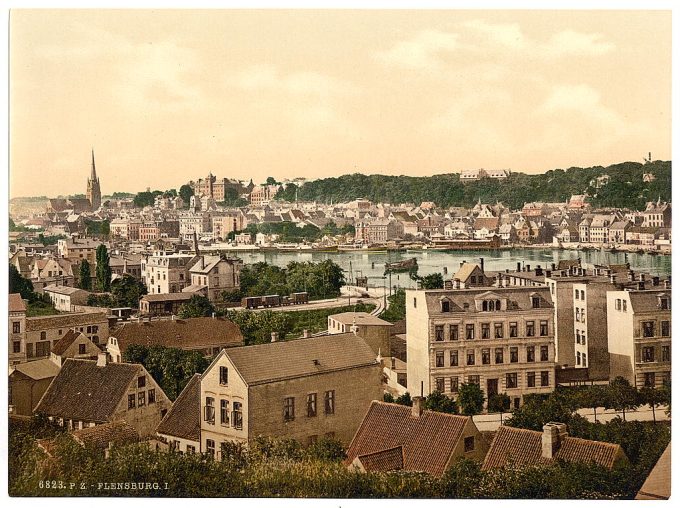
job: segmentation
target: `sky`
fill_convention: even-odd
[[[90,151],[93,147],[103,193],[175,188],[209,174],[263,183],[266,178],[323,177],[356,172],[422,176],[483,167],[535,173],[551,169],[639,161],[651,151],[654,159],[671,160],[671,11],[388,10],[12,10],[9,27],[9,61],[10,197],[84,193],[90,169]]]

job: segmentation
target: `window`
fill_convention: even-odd
[[[581,322],[584,323],[586,322],[586,310],[587,309],[583,308],[581,310]]]
[[[458,356],[458,351],[456,350],[454,351],[450,351],[450,366],[458,366],[459,361]]]
[[[467,340],[471,340],[474,339],[474,324],[466,324],[466,338]]]
[[[616,299],[615,302],[615,310],[621,311],[621,299]]]
[[[21,323],[19,322],[14,322],[12,323],[13,327],[13,333],[20,333],[20,327]]]
[[[526,324],[526,335],[527,337],[531,337],[535,336],[535,325],[534,321],[527,321]]]
[[[548,334],[548,322],[547,320],[543,320],[541,321],[540,322],[540,326],[539,335],[542,336],[547,336]]]
[[[87,328],[86,329],[88,334],[92,333],[92,326],[87,326]]]
[[[534,296],[530,299],[532,300],[532,308],[540,308],[540,299],[538,296]]]
[[[654,358],[655,356],[654,351],[654,347],[643,347],[642,350],[642,361],[645,362],[654,362]]]
[[[220,403],[220,424],[224,426],[229,426],[229,401],[221,398]]]
[[[444,379],[443,377],[439,377],[435,379],[436,389],[436,391],[443,392],[444,390]]]
[[[494,337],[497,338],[503,338],[503,324],[501,323],[495,323],[494,326]]]
[[[662,361],[667,362],[671,361],[670,360],[670,346],[662,346]]]
[[[549,386],[549,371],[541,371],[541,385],[542,387]]]
[[[140,388],[146,387],[145,386],[146,378],[145,376],[142,376],[138,377],[137,387]]]
[[[654,387],[655,385],[655,373],[651,372],[653,373],[645,373],[644,376],[644,386],[647,387]]]
[[[335,410],[335,390],[325,392],[325,414],[334,414]]]
[[[21,351],[21,342],[19,341],[13,341],[13,353],[20,353]]]
[[[92,333],[98,333],[98,327],[97,325],[93,325],[92,328]]]
[[[450,391],[453,393],[457,393],[458,391],[459,382],[459,378],[456,376],[450,378]]]
[[[315,417],[317,414],[317,393],[311,393],[307,395],[307,417]]]
[[[518,329],[517,322],[510,322],[509,327],[509,336],[512,338],[516,338],[518,333]]]
[[[46,338],[46,332],[44,331],[42,331],[40,335],[40,340],[46,340],[47,336]]]
[[[482,364],[488,365],[489,363],[490,365],[490,349],[482,349]]]
[[[228,368],[224,366],[220,366],[219,371],[219,384],[222,385],[227,385],[228,383]]]
[[[438,341],[443,341],[444,339],[444,329],[443,325],[436,325],[435,328],[435,340]]]
[[[500,364],[504,363],[504,352],[503,348],[496,348],[495,351],[495,362],[496,364]]]
[[[667,310],[670,308],[669,303],[669,299],[667,298],[660,298],[660,308],[663,310]]]
[[[580,321],[580,308],[577,307],[575,310],[575,321],[578,322]]]
[[[474,350],[468,350],[467,353],[467,365],[475,365],[475,354]]]
[[[536,386],[536,376],[535,372],[527,372],[527,387],[528,387],[532,388]]]
[[[215,424],[215,416],[214,397],[205,397],[204,416],[204,421],[205,421],[211,424]]]
[[[540,346],[540,361],[544,362],[549,360],[549,349],[547,345],[543,345],[545,346]]]
[[[652,321],[648,321],[646,322],[642,322],[643,332],[643,336],[646,337],[653,337],[655,336],[655,332],[654,327],[655,329],[655,323]]]
[[[413,298],[413,307],[416,308],[417,306],[417,299],[415,298]]]
[[[86,354],[86,344],[78,344],[78,351],[80,355]]]
[[[661,321],[661,336],[664,337],[670,337],[670,321]]]
[[[146,405],[146,392],[143,391],[138,393],[138,407],[142,407]]]
[[[152,404],[156,402],[156,398],[155,389],[149,389],[148,392],[148,404]]]
[[[28,343],[27,345],[26,343],[26,353],[28,358],[32,358],[34,356],[33,353],[33,345],[32,343]]]
[[[472,375],[468,376],[468,384],[475,384],[479,385],[480,383],[480,376],[478,375]]]
[[[622,310],[623,312],[627,312],[627,302],[626,300],[622,300]]]
[[[482,339],[489,339],[490,337],[490,324],[488,323],[482,323],[481,326],[482,335]]]
[[[576,363],[577,365],[581,365],[581,353],[577,351],[576,356]]]
[[[284,399],[283,416],[285,421],[292,421],[295,417],[295,397],[288,397]]]
[[[215,444],[214,440],[210,439],[206,439],[206,453],[214,458],[215,454]]]
[[[474,451],[475,447],[475,440],[474,436],[464,437],[464,452],[469,452]]]
[[[438,367],[444,367],[444,351],[436,351],[435,354],[435,366]]]
[[[579,298],[579,290],[575,290],[574,293],[575,293],[574,298],[578,300]]]
[[[459,338],[459,330],[458,325],[449,325],[449,340],[458,340]]]
[[[580,293],[581,300],[585,300],[585,294],[584,290],[581,290]]]
[[[242,406],[242,402],[233,402],[232,421],[233,428],[238,429],[242,429],[243,425]]]
[[[535,360],[535,347],[533,346],[528,346],[527,349],[527,362],[534,362]]]
[[[129,394],[128,397],[128,409],[134,409],[136,406],[136,398],[135,394]]]
[[[450,302],[447,300],[443,300],[441,303],[441,311],[444,312],[450,312]]]
[[[579,344],[581,343],[581,339],[580,330],[577,329],[575,333],[576,333],[576,343]]]
[[[36,356],[39,357],[49,356],[50,352],[50,341],[43,343],[36,343]]]
[[[519,361],[518,358],[518,348],[516,347],[510,347],[510,363],[516,363]]]
[[[517,373],[509,373],[507,374],[506,375],[506,388],[510,389],[515,388],[517,388]]]

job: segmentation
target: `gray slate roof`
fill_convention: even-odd
[[[157,427],[156,432],[160,434],[181,438],[194,441],[200,441],[201,411],[200,407],[201,389],[201,374],[195,374],[188,383],[174,402],[172,407]]]

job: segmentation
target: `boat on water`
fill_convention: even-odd
[[[342,244],[337,247],[337,251],[362,252],[386,252],[388,247],[378,245],[356,244]]]
[[[396,262],[385,263],[385,272],[392,271],[390,272],[404,271],[408,271],[418,266],[417,259],[415,257]]]

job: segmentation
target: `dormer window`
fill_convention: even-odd
[[[532,296],[531,298],[532,308],[540,308],[540,297],[536,296]]]
[[[443,299],[441,302],[441,312],[450,312],[450,301],[447,299]]]
[[[659,306],[661,310],[669,310],[670,308],[670,300],[668,297],[664,296],[659,298]]]

